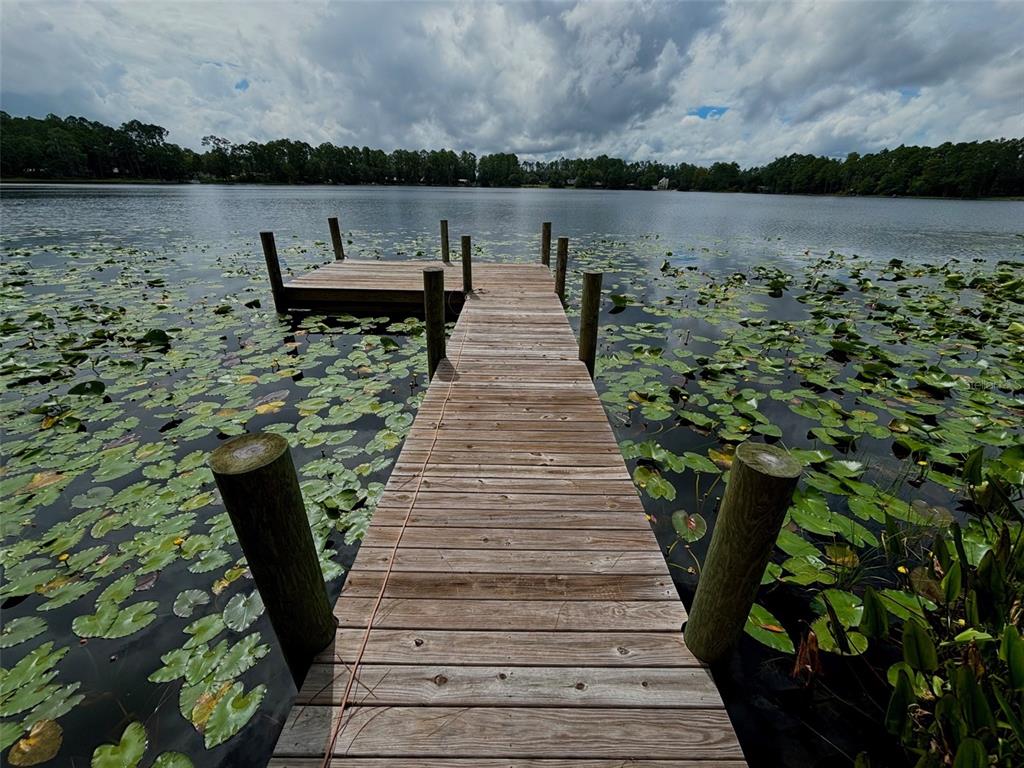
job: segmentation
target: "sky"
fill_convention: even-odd
[[[1024,135],[1024,2],[662,2],[260,2],[0,0],[0,108],[14,115],[75,115],[116,125],[135,118],[167,127],[170,141],[199,150],[202,136],[213,134],[235,142],[287,138],[392,149],[447,148],[477,152],[513,151],[523,160],[608,154],[631,160],[756,165],[793,152],[838,156],[893,147]]]

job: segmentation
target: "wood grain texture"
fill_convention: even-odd
[[[686,620],[686,611],[677,599],[656,601],[634,600],[526,600],[500,599],[403,599],[385,598],[372,621],[375,628],[407,629],[411,628],[463,630],[586,631],[600,632],[641,630],[648,631],[679,631]],[[346,596],[336,604],[334,611],[340,627],[365,629],[369,621],[375,598]]]
[[[707,670],[703,668],[626,667],[606,668],[533,666],[397,665],[364,663],[360,667],[353,690],[352,704],[374,706],[417,705],[432,706],[515,706],[689,708],[705,709],[722,707],[721,699]],[[345,688],[350,672],[348,666],[331,664],[313,664],[296,699],[298,705],[331,705]]]
[[[678,631],[648,632],[495,631],[403,630],[373,629],[370,634],[363,659],[367,664],[448,664],[479,665],[484,664],[614,667],[630,666],[697,667],[702,665],[689,653]],[[319,663],[352,663],[355,659],[365,632],[354,629],[339,629],[332,649],[325,650],[315,659]]]
[[[628,531],[574,528],[570,530],[451,527],[424,527],[410,526],[401,535],[401,547],[433,549],[447,547],[460,549],[503,550],[553,550],[571,554],[594,551],[615,553],[634,552],[650,553],[657,551],[652,532],[641,529]],[[394,547],[402,530],[399,526],[373,525],[365,536],[362,545],[364,549],[372,547]]]
[[[725,712],[719,709],[576,708],[462,707],[359,707],[347,709],[332,755],[339,756],[407,757],[449,757],[455,754],[471,757],[634,758],[642,756],[667,760],[683,753],[695,759],[742,759],[742,753]],[[295,707],[282,732],[277,748],[280,755],[306,755],[312,745],[325,744],[331,723],[331,706]]]
[[[743,756],[710,674],[687,648],[680,631],[687,618],[561,304],[548,266],[473,264],[474,293],[445,292],[446,304],[464,300],[459,318],[411,428],[333,613],[339,622],[333,646],[319,654],[280,738],[272,766],[312,768],[325,752],[350,675],[354,675],[331,765],[365,768],[620,768],[743,766]],[[354,262],[347,259],[291,281],[285,288],[322,301],[381,296],[381,313],[416,295],[422,303],[422,262]],[[459,286],[461,265],[444,265],[446,284]]]
[[[541,574],[446,572],[393,572],[385,585],[384,597],[409,599],[431,598],[476,599],[502,598],[512,600],[654,600],[677,600],[675,588],[662,562],[662,571],[639,575]],[[362,564],[347,577],[341,596],[366,597],[379,595],[385,573],[364,568]]]

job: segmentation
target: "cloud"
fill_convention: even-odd
[[[14,114],[73,114],[116,124],[135,118],[164,125],[178,143],[198,148],[202,136],[213,133],[237,142],[280,138],[391,148],[450,147],[481,153],[506,150],[537,158],[606,153],[634,159],[755,164],[789,152],[842,154],[887,146],[1020,135],[1024,116],[1024,20],[1015,2],[825,3],[510,2],[506,3],[213,3],[43,0],[38,2],[5,2],[0,37],[0,107]]]

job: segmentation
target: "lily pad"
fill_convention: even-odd
[[[117,744],[103,744],[92,753],[91,768],[136,768],[142,759],[148,744],[148,739],[145,727],[140,722],[132,722],[124,730]]]

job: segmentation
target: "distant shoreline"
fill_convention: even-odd
[[[51,184],[74,185],[100,185],[121,186],[132,185],[155,186],[163,185],[174,186],[255,186],[295,188],[308,187],[390,188],[401,187],[432,189],[548,189],[582,191],[661,192],[704,192],[710,194],[744,194],[777,197],[847,198],[856,199],[905,199],[963,201],[1024,201],[1024,196],[951,197],[900,195],[860,195],[840,193],[792,193],[715,190],[651,190],[636,188],[600,188],[565,186],[555,187],[543,184],[526,184],[514,186],[446,185],[412,184],[362,184],[298,183],[294,184],[274,182],[219,180],[185,181],[171,181],[155,179],[133,179],[117,178],[103,179],[57,178],[47,179],[15,177],[0,179],[0,187],[8,185],[46,185]]]

